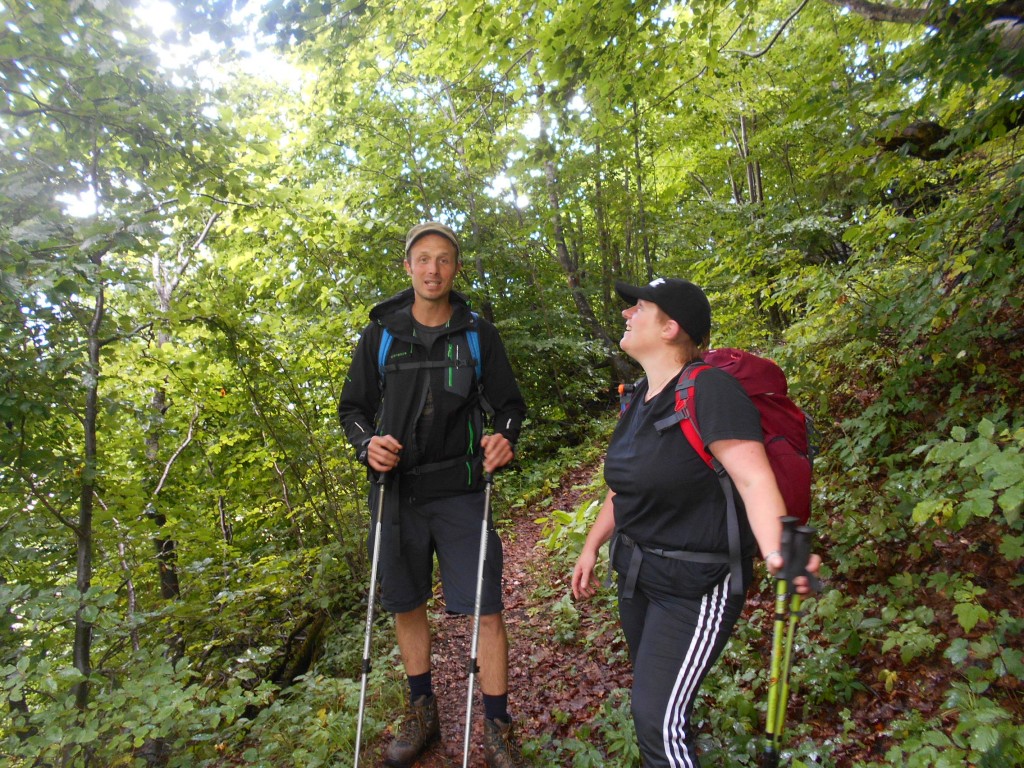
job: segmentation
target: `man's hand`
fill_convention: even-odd
[[[367,462],[372,469],[380,473],[385,473],[395,468],[399,464],[402,445],[391,435],[380,436],[376,435],[370,439],[367,449]]]
[[[511,462],[514,457],[514,451],[510,442],[505,436],[497,433],[481,437],[481,447],[483,451],[483,466],[485,473],[490,474]]]

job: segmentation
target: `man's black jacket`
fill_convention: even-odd
[[[337,409],[347,436],[359,454],[373,434],[393,435],[403,446],[399,470],[402,496],[411,501],[432,499],[482,489],[483,478],[479,443],[484,428],[481,394],[493,411],[493,430],[516,444],[526,408],[497,330],[489,322],[471,313],[465,297],[454,291],[449,296],[454,310],[445,332],[427,349],[415,332],[411,310],[415,294],[409,288],[375,307],[357,345]],[[471,326],[477,330],[482,361],[479,383],[471,358],[467,334]],[[378,369],[378,356],[384,327],[393,335],[384,377]],[[426,403],[433,405],[433,415],[420,422]],[[425,362],[435,367],[420,367]]]

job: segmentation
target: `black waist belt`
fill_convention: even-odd
[[[471,462],[477,459],[473,456],[466,456],[420,465],[404,471],[400,474],[414,476],[427,474],[464,465],[467,461]]]
[[[730,553],[718,553],[678,550],[668,550],[639,544],[623,533],[617,533],[611,545],[609,557],[611,563],[615,548],[620,541],[633,549],[625,576],[622,597],[627,599],[633,596],[641,564],[645,553],[676,560],[709,564],[730,564],[733,583],[729,591],[734,594],[742,594],[742,566],[739,559],[734,560]]]

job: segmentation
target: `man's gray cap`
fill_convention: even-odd
[[[461,249],[459,241],[454,231],[446,225],[435,221],[429,221],[417,225],[410,229],[406,237],[405,253],[407,258],[411,248],[416,241],[427,234],[435,234],[440,235],[452,242],[455,247],[457,256],[460,255]]]

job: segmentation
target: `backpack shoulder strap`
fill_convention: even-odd
[[[385,374],[385,365],[393,339],[391,332],[385,327],[384,327],[380,341],[378,352],[378,378],[383,385]]]
[[[474,362],[478,381],[482,378],[482,366],[481,351],[479,337],[479,333],[476,327],[476,320],[480,317],[474,310],[471,314],[473,318],[473,322],[467,332],[467,339]]]
[[[730,592],[735,595],[742,594],[742,566],[741,535],[732,482],[724,468],[706,449],[696,421],[694,397],[697,375],[713,366],[702,361],[697,361],[686,366],[677,381],[675,389],[676,405],[674,414],[653,424],[659,433],[678,423],[685,437],[693,449],[717,476],[726,502],[727,535],[729,544]]]
[[[718,463],[705,448],[695,417],[694,390],[698,375],[712,366],[703,362],[695,362],[686,366],[677,381],[675,388],[676,405],[674,413],[670,416],[655,422],[654,428],[661,433],[678,423],[684,435],[693,449],[712,470],[720,474]]]
[[[467,329],[466,334],[478,381],[482,378],[482,363],[479,333],[474,323]],[[388,355],[393,341],[393,337],[390,331],[384,327],[379,345],[377,363],[380,382],[383,384],[387,368],[386,364]],[[433,365],[421,363],[414,364],[410,367],[446,367],[448,362]],[[474,319],[478,318],[477,312],[471,312]]]

